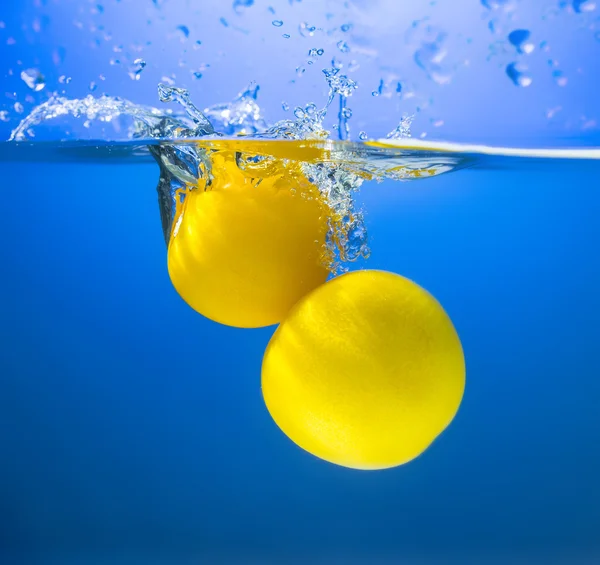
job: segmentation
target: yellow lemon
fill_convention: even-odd
[[[461,344],[452,322],[438,302],[426,291],[406,278],[388,272],[364,270],[343,275],[324,284],[300,300],[274,334],[265,352],[262,368],[262,391],[267,408],[278,426],[295,443],[315,456],[339,465],[362,470],[382,469],[401,465],[419,456],[452,421],[462,400],[465,384],[465,363]]]
[[[245,174],[237,166],[233,152],[213,155],[213,178],[209,187],[191,189],[178,207],[168,249],[168,270],[173,285],[184,300],[199,313],[210,319],[225,325],[248,328],[266,326],[280,322],[298,299],[324,282],[329,273],[323,259],[328,223],[328,209],[315,186],[308,182],[296,168],[275,163],[263,177]]]

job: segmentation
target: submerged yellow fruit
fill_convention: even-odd
[[[187,192],[183,204],[179,205],[168,249],[168,267],[171,281],[182,298],[193,308],[207,318],[226,325],[248,328],[266,326],[280,322],[297,300],[325,281],[329,273],[323,259],[323,254],[328,223],[328,209],[315,186],[311,184],[295,169],[275,164],[267,173],[245,174],[236,165],[233,152],[213,156],[213,180],[208,190],[196,188]]]
[[[386,272],[365,270],[346,274],[322,285],[297,303],[272,337],[264,356],[262,370],[262,386],[265,403],[275,422],[288,437],[305,450],[327,461],[356,469],[382,469],[404,464],[421,454],[452,421],[462,400],[465,383],[465,365],[461,343],[450,319],[436,300],[420,286],[398,275]]]

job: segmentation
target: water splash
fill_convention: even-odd
[[[414,115],[407,116],[403,116],[396,128],[386,135],[386,139],[402,139],[411,137],[411,126],[414,119]]]
[[[235,98],[233,102],[226,104],[218,104],[205,109],[204,114],[217,130],[227,135],[252,135],[267,129],[267,125],[262,117],[260,108],[257,102],[257,98],[259,90],[259,84],[252,83]]]

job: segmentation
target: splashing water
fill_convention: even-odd
[[[157,189],[163,233],[167,244],[172,233],[177,197],[200,186],[210,187],[212,177],[212,155],[226,147],[228,151],[235,150],[237,166],[248,174],[260,170],[262,175],[272,167],[295,161],[305,177],[319,189],[333,211],[327,242],[327,258],[336,273],[346,270],[344,263],[367,257],[369,253],[368,238],[361,211],[356,209],[353,196],[366,179],[380,181],[386,178],[406,180],[443,173],[462,165],[459,158],[439,156],[426,158],[409,154],[402,160],[387,158],[384,147],[372,141],[368,152],[358,144],[333,143],[323,123],[334,100],[339,99],[338,128],[341,139],[353,112],[345,103],[357,87],[355,82],[343,74],[337,66],[323,71],[330,90],[325,106],[319,109],[314,103],[295,108],[292,119],[283,120],[271,125],[265,120],[258,102],[259,85],[253,83],[229,103],[212,106],[202,111],[194,105],[187,90],[163,83],[158,86],[159,100],[165,104],[175,103],[177,107],[164,110],[135,104],[123,99],[107,96],[72,99],[53,97],[33,110],[13,131],[10,140],[17,142],[55,138],[58,126],[65,140],[89,138],[108,140],[134,140],[145,146],[161,167]],[[391,141],[410,137],[411,116],[405,116],[388,136]],[[289,141],[301,153],[282,155],[281,140]],[[361,132],[361,140],[367,136]]]

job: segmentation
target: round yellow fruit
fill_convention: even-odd
[[[296,301],[326,280],[329,273],[323,259],[328,223],[328,209],[317,189],[302,176],[283,167],[275,168],[264,178],[250,178],[239,170],[233,158],[215,158],[213,165],[213,180],[208,190],[195,189],[188,192],[176,216],[168,250],[168,270],[173,285],[184,300],[195,310],[209,319],[225,325],[247,328],[267,326],[280,322]]]
[[[401,465],[419,456],[452,421],[462,400],[465,384],[465,363],[461,344],[452,322],[438,302],[417,284],[396,274],[380,271],[364,270],[345,274],[322,285],[297,303],[272,337],[264,356],[262,368],[262,391],[267,408],[277,425],[297,445],[321,459],[346,467],[367,470],[381,469]]]

